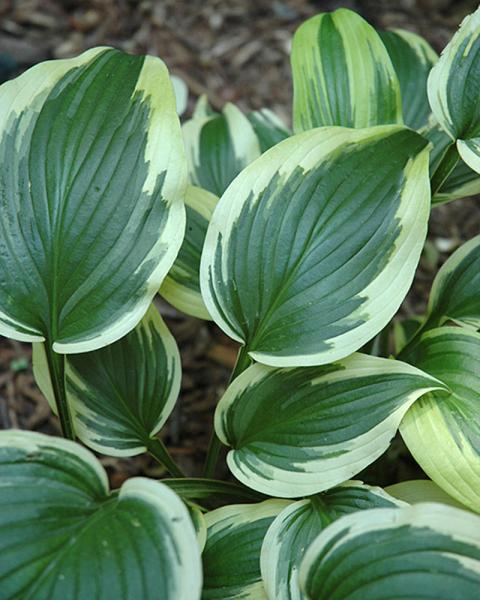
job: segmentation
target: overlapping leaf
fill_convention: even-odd
[[[176,343],[153,304],[138,326],[124,338],[104,348],[91,352],[68,356],[66,366],[66,384],[67,398],[73,415],[75,432],[84,443],[95,450],[111,456],[131,456],[146,451],[152,437],[161,429],[174,407],[180,388],[181,370],[180,357]],[[43,344],[34,344],[34,372],[40,387],[54,407]]]
[[[388,322],[398,308],[411,283],[425,237],[429,209],[428,152],[425,140],[413,132],[398,126],[387,126],[361,130],[338,128],[322,128],[294,136],[278,144],[241,173],[220,200],[208,229],[201,264],[201,289],[206,306],[213,319],[226,333],[246,346],[252,357],[261,362],[276,366],[311,365],[327,363],[352,353],[377,334]]]
[[[432,481],[427,479],[422,480],[415,480],[403,481],[386,487],[385,492],[396,498],[409,504],[416,504],[428,502],[432,502],[454,506],[465,510],[465,506],[458,502]]]
[[[429,299],[427,323],[427,327],[433,327],[446,321],[451,320],[477,329],[480,328],[480,236],[476,236],[464,244],[451,255],[438,272],[433,283]]]
[[[201,118],[209,116],[219,116],[220,114],[219,112],[213,109],[209,102],[207,94],[202,94],[198,99],[196,103],[194,108],[192,118]]]
[[[116,598],[124,600],[137,600],[141,598],[160,598],[164,600],[195,600],[201,597],[201,561],[194,528],[183,502],[163,484],[143,478],[133,478],[126,482],[118,492],[109,493],[106,473],[92,454],[76,443],[35,433],[3,430],[0,434],[0,594],[2,598],[21,598],[25,600],[64,600],[68,598]]]
[[[193,186],[189,186],[185,197],[186,217],[186,227],[184,239],[175,263],[164,281],[160,290],[161,295],[180,311],[193,316],[204,319],[211,319],[201,296],[199,279],[200,259],[209,222],[218,201],[217,197],[203,189]]]
[[[184,80],[180,76],[171,75],[171,82],[175,93],[176,105],[177,113],[181,116],[185,111],[187,107],[188,101],[188,88]]]
[[[286,507],[275,519],[269,528],[263,542],[261,554],[261,572],[268,598],[272,600],[301,600],[307,598],[300,589],[298,581],[298,569],[308,547],[329,524],[342,516],[354,512],[379,507],[391,507],[401,504],[380,489],[368,486],[358,481],[350,481],[325,493],[298,501]]]
[[[184,501],[190,517],[192,523],[196,533],[197,541],[200,552],[203,552],[206,543],[207,535],[207,526],[204,511],[200,506],[192,502],[188,501]],[[171,490],[171,486],[166,486],[169,487]]]
[[[330,488],[352,477],[377,458],[386,450],[405,413],[416,399],[433,389],[446,387],[421,371],[401,362],[357,354],[342,361],[323,367],[274,369],[257,364],[249,368],[230,385],[217,408],[215,416],[215,429],[222,442],[232,447],[227,457],[230,470],[244,484],[261,492],[282,497],[296,497],[313,494]]]
[[[95,48],[74,59],[45,62],[0,87],[0,212],[0,333],[25,341],[48,341],[57,352],[68,353],[94,350],[117,340],[133,328],[143,315],[174,260],[183,239],[185,215],[182,201],[186,182],[186,167],[174,96],[167,70],[162,61],[152,57],[130,56],[113,49]]]
[[[198,114],[184,124],[183,131],[189,166],[190,179],[192,183],[220,197],[231,182],[242,169],[260,155],[260,146],[254,129],[247,118],[235,105],[227,103],[221,113],[208,114],[208,103],[206,99],[198,108]]]
[[[464,599],[475,600],[480,586],[480,518],[468,512],[439,504],[428,503],[404,508],[385,508],[362,511],[343,517],[325,529],[310,547],[300,568],[300,583],[308,598],[318,600],[343,600],[355,598],[370,599],[405,598],[445,600]]]
[[[419,129],[427,124],[430,113],[430,108],[427,95],[427,81],[430,70],[437,61],[438,56],[428,43],[420,36],[409,31],[398,29],[379,32],[391,60],[399,81],[402,99],[403,117],[405,124],[414,129]]]
[[[421,133],[431,141],[433,145],[430,157],[430,170],[432,176],[452,143],[452,139],[436,122],[432,116],[427,95],[427,81],[429,73],[438,60],[438,56],[424,39],[412,32],[399,29],[395,29],[379,33],[386,47],[398,77],[401,90],[404,122],[409,126],[415,129],[421,129]],[[480,176],[467,165],[463,160],[459,159],[456,165],[435,193],[431,201],[434,205],[480,193]]]
[[[360,128],[402,122],[402,108],[399,82],[385,47],[376,31],[356,13],[346,9],[339,9],[335,12],[320,14],[308,20],[299,27],[293,38],[291,59],[294,89],[293,114],[295,132],[304,131],[318,126],[333,125]]]
[[[414,457],[429,477],[451,496],[473,510],[480,513],[480,334],[460,327],[442,327],[426,332],[405,359],[448,385],[448,391],[433,391],[421,398],[410,408],[400,426],[402,436]]]
[[[422,324],[422,317],[413,316],[407,318],[394,321],[393,328],[393,339],[395,355],[398,355],[412,338],[419,329]]]
[[[270,109],[264,108],[259,110],[248,113],[247,117],[253,127],[258,139],[260,145],[260,149],[262,153],[281,141],[291,135],[291,132],[277,116]]]
[[[204,584],[202,600],[236,600],[240,598],[247,598],[251,600],[267,600],[261,577],[260,566],[260,553],[263,539],[268,528],[274,519],[290,502],[282,500],[268,500],[262,503],[244,505],[240,504],[223,507],[206,514],[207,528],[207,540],[203,554]]]
[[[480,77],[480,8],[465,18],[457,32],[443,51],[441,57],[431,72],[428,83],[428,96],[433,113],[440,124],[453,140],[457,140],[458,150],[465,163],[475,171],[480,173],[480,108],[479,99],[480,95],[478,84]]]
[[[480,175],[469,167],[460,157],[458,162],[437,191],[435,193],[432,199],[432,204],[436,205],[480,193]],[[423,129],[421,133],[432,142],[432,149],[430,155],[430,173],[432,177],[451,145],[452,141],[448,134],[434,121],[430,120],[429,124]]]
[[[257,502],[266,498],[265,496],[246,487],[230,481],[223,481],[206,478],[196,478],[183,477],[164,480],[164,483],[184,499],[188,501],[194,500],[202,503],[205,501],[212,501],[217,503],[232,503],[240,501]]]

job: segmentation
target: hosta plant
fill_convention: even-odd
[[[313,17],[297,29],[292,42],[293,128],[267,108],[245,114],[232,104],[217,113],[203,97],[182,127],[176,111],[185,107],[184,87],[171,79],[161,59],[128,55],[110,48],[95,48],[73,59],[42,63],[0,87],[0,333],[32,345],[35,378],[59,420],[64,439],[26,431],[0,431],[0,599],[221,599],[322,600],[416,598],[477,600],[480,588],[480,438],[480,234],[457,249],[437,272],[425,315],[396,315],[412,283],[426,239],[430,212],[438,204],[480,191],[480,11],[467,17],[440,57],[417,34],[399,30],[377,32],[358,15],[343,9]],[[180,391],[181,359],[174,339],[153,301],[157,293],[186,314],[211,320],[240,345],[236,367],[215,412],[212,438],[202,477],[187,476],[173,460],[159,434],[174,407]],[[397,483],[385,489],[364,484],[356,476],[386,451],[397,430],[428,479]],[[172,477],[157,481],[137,476],[111,491],[104,468],[90,450],[109,456],[128,457],[147,452],[163,464]],[[232,479],[215,479],[223,445]]]

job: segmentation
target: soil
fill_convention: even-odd
[[[353,0],[308,2],[304,0],[167,0],[163,1],[143,0],[0,0],[0,76],[12,76],[42,60],[72,56],[92,46],[110,45],[135,53],[147,53],[162,56],[172,72],[184,78],[190,90],[190,111],[197,96],[206,92],[214,107],[219,108],[227,101],[233,101],[246,110],[269,106],[288,122],[290,118],[291,86],[289,51],[292,35],[300,23],[314,14],[343,6],[356,10],[378,28],[402,27],[422,34],[438,52],[442,49],[463,17],[477,8],[477,1],[421,0]],[[159,305],[180,346],[183,364],[182,391],[176,408],[161,435],[173,456],[188,473],[199,476],[210,434],[214,407],[225,388],[236,354],[236,345],[213,324],[186,317],[159,299]],[[59,434],[58,423],[35,384],[31,370],[31,349],[28,345],[0,337],[0,429],[13,427]],[[480,231],[479,199],[465,199],[433,209],[431,218],[429,240],[412,289],[401,308],[404,315],[421,314],[425,306],[431,282],[439,266],[453,250]],[[386,454],[359,476],[368,482],[383,485],[423,476],[398,436]],[[158,478],[165,475],[163,468],[147,456],[143,455],[132,459],[101,458],[115,488],[127,477],[140,474]],[[220,466],[218,475],[226,475],[225,466]]]

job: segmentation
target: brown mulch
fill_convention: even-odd
[[[196,96],[206,92],[217,109],[227,101],[237,102],[244,109],[270,107],[286,120],[290,119],[291,87],[289,52],[292,34],[301,22],[315,13],[344,6],[356,10],[379,28],[402,27],[418,32],[428,39],[437,51],[441,50],[463,17],[477,7],[477,1],[423,0],[357,0],[309,2],[305,0],[161,0],[0,0],[0,54],[8,54],[16,61],[18,72],[42,60],[72,56],[92,46],[112,45],[133,53],[147,53],[162,56],[172,72],[181,76],[190,88],[190,109]],[[183,362],[182,392],[177,406],[163,434],[172,454],[187,472],[199,475],[210,433],[213,409],[224,389],[235,358],[235,344],[213,325],[182,316],[163,302],[162,311],[179,344]],[[0,338],[0,428],[16,427],[57,434],[57,422],[35,385],[31,372],[31,352],[28,345]],[[437,208],[432,213],[428,248],[424,255],[412,290],[403,306],[404,314],[418,314],[424,309],[432,279],[439,266],[453,250],[480,231],[480,213],[478,199],[467,199]],[[367,481],[385,484],[422,474],[397,438],[388,453],[363,475]],[[134,459],[101,458],[110,473],[113,485],[117,486],[127,477],[138,474],[155,477],[164,475],[162,468],[145,455]]]

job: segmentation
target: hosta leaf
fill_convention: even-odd
[[[221,481],[205,478],[193,478],[184,477],[163,480],[163,483],[169,487],[184,499],[189,500],[195,500],[200,502],[213,500],[219,502],[237,502],[240,500],[244,501],[257,502],[265,498],[265,496],[246,487],[229,481]]]
[[[181,115],[185,112],[188,102],[188,88],[184,80],[178,76],[171,75],[171,81],[175,94],[177,114]]]
[[[58,415],[55,395],[53,387],[44,343],[38,342],[32,344],[32,366],[35,382],[45,397],[48,403],[50,408],[55,415]]]
[[[425,148],[426,141],[411,131],[395,125],[361,130],[338,128],[322,128],[294,136],[279,143],[242,172],[221,199],[215,210],[206,237],[200,272],[202,295],[210,315],[226,333],[246,346],[252,357],[265,364],[283,366],[324,364],[346,356],[362,346],[385,326],[398,308],[410,285],[425,238],[429,207],[428,152]]]
[[[438,59],[438,55],[423,38],[412,32],[400,29],[392,29],[394,30],[378,32],[388,52],[399,81],[401,91],[403,114],[403,118],[406,125],[414,129],[419,129],[426,125],[430,114],[430,108],[427,95],[427,80],[429,72]]]
[[[378,34],[361,16],[347,9],[339,9],[332,13],[323,13],[309,19],[299,27],[293,38],[291,59],[294,91],[293,112],[294,130],[298,132],[320,126],[331,125],[360,128],[402,122],[402,109],[399,83],[387,51]]]
[[[431,115],[427,125],[421,130],[421,134],[428,139],[432,145],[430,155],[430,169],[432,175],[435,172],[445,155],[445,154],[452,142],[451,138],[437,122],[433,116]]]
[[[271,499],[258,504],[236,505],[226,506],[212,511],[206,515],[207,527],[207,541],[202,555],[204,578],[202,600],[237,600],[243,598],[250,600],[266,600],[266,596],[261,578],[260,565],[260,552],[264,536],[273,520],[289,503],[288,501]]]
[[[461,158],[458,163],[437,192],[435,194],[432,200],[432,204],[436,205],[458,199],[480,194],[480,175],[471,169]]]
[[[292,134],[279,118],[271,110],[264,108],[259,110],[248,113],[247,117],[254,129],[260,145],[260,149],[262,153]]]
[[[440,124],[453,140],[457,140],[458,151],[467,165],[477,172],[480,172],[480,111],[478,81],[480,77],[480,8],[474,13],[466,17],[457,32],[443,51],[438,62],[432,70],[428,82],[428,96],[433,113]]]
[[[295,497],[317,493],[349,479],[381,455],[387,448],[409,406],[420,396],[430,390],[446,387],[418,370],[401,362],[357,354],[342,361],[323,367],[276,369],[257,364],[249,368],[232,383],[218,405],[215,416],[215,429],[222,442],[233,447],[226,458],[230,469],[243,484],[264,493],[285,497]]]
[[[220,114],[211,107],[208,98],[206,94],[202,94],[198,99],[195,106],[193,113],[193,118],[201,118],[209,116],[217,116]]]
[[[113,456],[132,456],[146,451],[150,440],[162,427],[173,409],[180,389],[181,371],[180,357],[176,343],[153,304],[138,326],[122,339],[107,347],[91,352],[68,356],[66,364],[66,384],[67,398],[73,414],[75,432],[84,443],[96,451]],[[43,373],[47,366],[42,344],[34,344],[34,363],[37,382],[48,398],[48,389],[41,387],[48,378]]]
[[[97,451],[113,456],[131,456],[145,451],[151,438],[161,429],[173,409],[180,390],[181,370],[180,355],[175,341],[153,304],[146,315],[135,329],[116,343],[94,352],[68,356],[66,368],[66,381],[67,397],[73,413],[76,433],[83,442]]]
[[[201,580],[201,560],[194,529],[184,503],[163,484],[143,478],[129,479],[118,492],[109,493],[106,473],[92,454],[76,443],[31,432],[3,431],[0,435],[0,583],[2,598],[21,598],[25,600],[51,600],[109,598],[128,600],[150,599],[169,600],[192,600],[200,598]]]
[[[193,184],[209,191],[217,196],[221,196],[231,182],[242,169],[260,155],[260,147],[255,131],[246,116],[233,104],[227,103],[221,114],[216,113],[212,115],[196,116],[184,124],[183,131],[189,165],[190,179]]]
[[[25,341],[48,341],[56,351],[63,353],[84,352],[102,347],[120,338],[133,328],[143,315],[174,260],[182,241],[185,216],[182,202],[186,177],[181,135],[171,83],[163,62],[153,57],[130,56],[113,49],[95,48],[74,59],[51,61],[38,65],[0,88],[0,267],[0,333]]]
[[[203,319],[211,319],[201,296],[199,278],[200,259],[209,222],[218,201],[217,197],[205,190],[194,186],[189,186],[185,197],[186,217],[186,229],[184,239],[175,263],[160,288],[160,294],[169,302],[179,310],[187,314]]]
[[[480,329],[480,236],[476,236],[464,244],[451,255],[438,272],[431,289],[428,310],[428,323],[433,324],[440,323],[448,319]]]
[[[454,200],[460,198],[475,195],[480,193],[480,175],[474,171],[460,158],[456,165],[435,194],[432,199],[432,204],[436,205]],[[436,123],[430,119],[429,124],[421,132],[425,137],[431,141],[433,145],[430,156],[430,174],[432,176],[439,165],[446,152],[451,144],[451,140],[447,133]]]
[[[427,502],[434,502],[453,506],[465,509],[463,505],[447,494],[445,491],[432,481],[427,479],[423,480],[415,480],[405,481],[386,487],[385,492],[396,498],[409,504],[415,504]]]
[[[393,498],[388,496],[383,490],[365,485],[358,481],[350,481],[323,494],[310,497],[287,506],[275,519],[269,528],[263,542],[261,553],[261,572],[267,595],[270,600],[301,600],[307,598],[300,589],[298,581],[298,570],[305,552],[309,546],[328,525],[343,515],[362,510],[378,507],[391,507],[400,504]]]
[[[439,504],[428,503],[404,508],[385,508],[362,511],[343,517],[325,529],[309,548],[300,569],[300,583],[308,598],[318,600],[374,599],[383,600],[395,598],[449,600],[473,600],[477,598],[480,585],[480,518],[466,511]]]
[[[407,413],[400,427],[401,434],[410,451],[427,475],[451,496],[473,510],[480,511],[480,334],[460,327],[442,327],[426,332],[405,359],[445,383],[449,391],[434,391],[419,399]]]
[[[395,320],[393,327],[393,336],[395,355],[398,355],[408,342],[415,334],[422,324],[422,318],[417,316],[413,316],[402,320]]]
[[[192,502],[185,502],[188,512],[196,533],[197,539],[198,544],[200,552],[203,552],[206,543],[207,535],[207,526],[205,516],[203,511],[201,507],[196,504]],[[171,489],[171,485],[167,487]],[[164,483],[162,480],[162,484]]]

